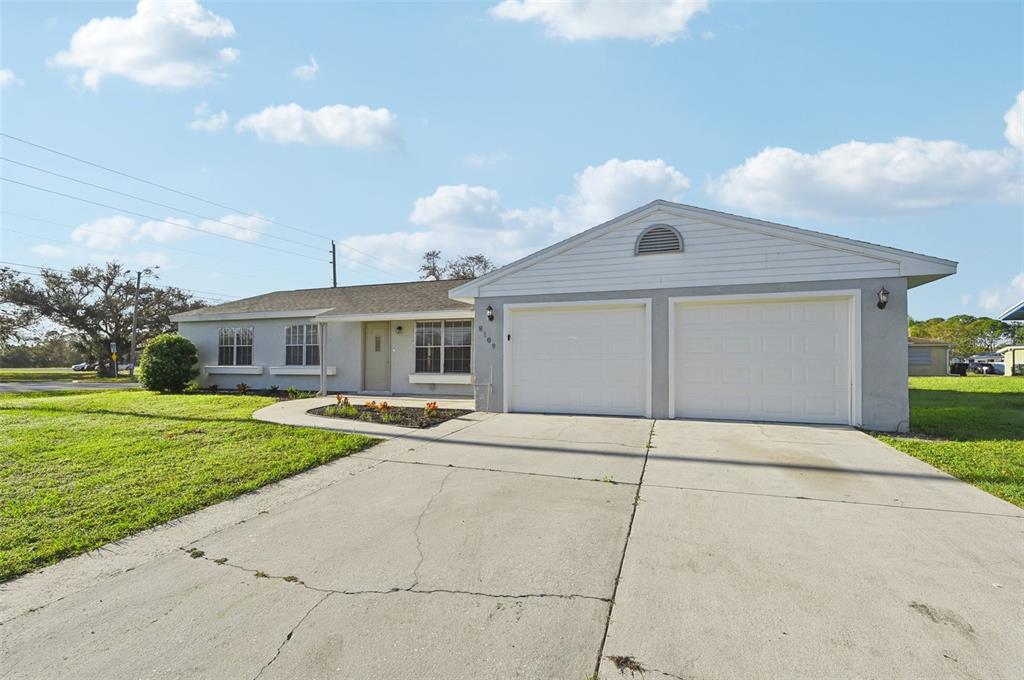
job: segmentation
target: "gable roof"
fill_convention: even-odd
[[[999,317],[1000,320],[1005,321],[1024,321],[1024,301],[1022,301],[1008,309]]]
[[[454,288],[451,292],[453,298],[467,301],[479,296],[481,288],[605,235],[615,230],[643,219],[658,211],[682,218],[695,219],[757,235],[770,236],[820,247],[892,264],[899,275],[908,277],[908,288],[956,273],[957,262],[895,248],[713,210],[666,201],[659,199],[582,232]]]
[[[230,318],[263,317],[364,315],[466,310],[472,307],[449,297],[449,291],[468,280],[424,281],[278,291],[190,311],[172,316],[171,321],[197,321]]]

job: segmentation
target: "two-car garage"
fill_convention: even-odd
[[[653,300],[633,300],[535,305],[507,305],[505,318],[505,407],[506,411],[651,416],[653,375],[667,377],[669,417],[847,424],[857,424],[856,307],[852,293],[830,293],[810,296],[791,295],[736,297],[669,298],[657,310],[669,316],[659,324],[652,312]],[[654,333],[665,333],[665,343],[652,343]],[[668,348],[656,355],[652,349],[659,344]]]

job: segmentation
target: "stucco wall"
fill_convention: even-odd
[[[669,298],[681,296],[750,294],[861,289],[861,348],[862,424],[864,428],[886,431],[906,431],[909,427],[908,376],[906,332],[907,304],[906,280],[902,277],[776,284],[761,284],[605,292],[478,298],[475,305],[474,340],[474,370],[478,385],[476,403],[479,410],[501,411],[502,405],[503,305],[513,303],[552,302],[652,298],[652,345],[653,357],[652,388],[653,417],[666,418],[669,411],[669,347],[668,332],[670,309]],[[891,292],[886,310],[876,309],[877,291],[884,285]],[[494,322],[486,321],[485,310],[490,305],[495,311]]]
[[[285,330],[288,325],[313,322],[307,317],[263,320],[179,322],[179,333],[188,338],[198,347],[200,359],[199,386],[206,387],[216,383],[221,389],[231,389],[243,382],[256,389],[267,389],[275,385],[284,390],[292,386],[305,391],[319,390],[319,375],[284,375],[271,373],[272,367],[285,367]],[[331,392],[353,392],[362,390],[363,372],[363,322],[333,322],[327,324],[325,364],[336,368],[336,375],[327,377],[327,389]],[[474,393],[471,385],[446,385],[410,384],[407,377],[414,371],[415,337],[415,321],[391,322],[391,391],[396,394],[470,396]],[[253,326],[253,365],[264,367],[261,375],[209,373],[203,367],[217,364],[219,329],[223,327],[246,327]],[[402,326],[402,333],[397,332],[397,326]]]
[[[940,376],[949,374],[949,366],[947,362],[947,356],[948,348],[944,346],[934,346],[908,345],[908,373],[913,376]],[[922,363],[918,364],[909,362],[909,354],[911,349],[918,350],[928,350],[930,354],[930,361],[927,365]]]

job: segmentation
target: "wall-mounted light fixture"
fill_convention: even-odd
[[[485,311],[487,320],[493,322],[494,320],[494,311],[492,306],[488,305]]]
[[[877,306],[880,309],[885,309],[888,302],[889,296],[889,292],[884,286],[878,291],[877,295],[878,299]]]
[[[396,326],[395,330],[396,334],[401,334],[402,332],[402,326],[400,325],[398,326]]]

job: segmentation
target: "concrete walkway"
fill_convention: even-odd
[[[281,401],[256,411],[252,417],[257,420],[279,424],[334,430],[386,439],[416,435],[424,430],[385,424],[309,414],[309,410],[337,403],[336,396]],[[456,409],[472,411],[475,407],[472,398],[444,398],[360,395],[346,395],[353,405],[361,405],[371,400],[384,401],[393,406],[423,408],[428,401],[436,401],[440,409]],[[454,421],[448,421],[427,429],[434,435],[444,435],[459,428],[461,423]]]
[[[470,414],[445,436],[423,430],[174,523],[97,554],[71,560],[3,586],[0,667],[8,678],[562,678],[584,680],[599,667],[601,678],[1019,677],[1024,661],[1019,632],[1024,629],[1024,512],[918,462],[857,431],[841,428],[554,416]],[[93,564],[110,560],[118,567],[89,574]]]

